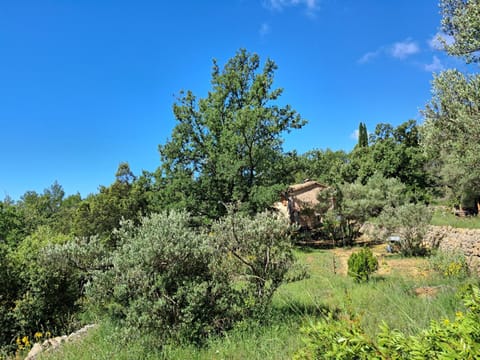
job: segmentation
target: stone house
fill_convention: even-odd
[[[275,203],[273,207],[283,215],[288,218],[290,222],[300,225],[302,228],[311,229],[317,227],[321,222],[321,215],[316,211],[316,207],[319,203],[318,194],[329,187],[316,181],[306,180],[302,183],[289,186],[287,190],[281,195],[281,201]],[[332,201],[332,205],[333,207],[333,198]]]

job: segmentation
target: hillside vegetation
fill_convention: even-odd
[[[7,197],[0,204],[0,359],[24,356],[35,341],[72,332],[86,323],[99,323],[88,337],[49,356],[63,358],[300,358],[451,358],[474,359],[480,342],[478,278],[470,274],[463,254],[429,248],[423,240],[430,223],[477,227],[480,198],[480,122],[480,74],[446,70],[434,75],[431,99],[422,111],[424,123],[406,119],[398,126],[380,122],[371,133],[360,122],[358,143],[351,152],[313,149],[303,154],[283,149],[283,135],[304,126],[307,122],[292,106],[281,102],[282,89],[274,87],[275,62],[241,49],[222,66],[213,60],[211,89],[204,98],[187,91],[181,92],[172,108],[176,124],[168,141],[158,147],[162,163],[157,169],[134,175],[127,162],[119,164],[113,183],[84,198],[78,194],[67,196],[58,182],[41,192],[27,191],[17,202]],[[455,41],[440,40],[449,54],[479,65],[480,4],[479,0],[441,0],[442,31]],[[286,194],[288,186],[308,178],[326,184],[314,208],[300,209],[320,222],[316,229],[307,229],[272,212],[273,204]],[[462,220],[433,211],[439,203],[471,217]],[[376,257],[366,250],[348,260],[364,241],[367,234]],[[312,240],[332,248],[328,250],[299,247]],[[388,248],[394,253],[385,253],[385,242],[398,240]]]
[[[477,280],[466,277],[447,276],[432,269],[432,262],[422,258],[404,258],[385,252],[385,246],[373,246],[373,252],[379,259],[379,270],[368,283],[358,284],[347,275],[347,258],[357,249],[343,249],[321,250],[308,248],[296,251],[299,261],[307,266],[310,276],[306,279],[282,286],[274,297],[269,320],[261,322],[250,320],[241,323],[222,337],[210,337],[202,347],[173,343],[160,350],[151,344],[159,341],[158,336],[123,341],[118,328],[110,322],[102,322],[101,326],[80,342],[66,345],[56,352],[41,359],[103,359],[107,358],[126,359],[137,358],[156,359],[291,359],[304,345],[305,334],[300,330],[328,318],[329,313],[334,314],[336,319],[355,319],[368,338],[373,339],[381,331],[380,326],[385,323],[391,328],[397,329],[407,336],[416,334],[429,326],[431,320],[454,321],[456,313],[466,311],[457,291]]]

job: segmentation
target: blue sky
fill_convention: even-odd
[[[210,87],[211,59],[216,58],[222,66],[240,47],[258,53],[262,59],[271,58],[278,64],[275,86],[285,88],[280,102],[291,104],[310,124],[286,137],[284,148],[302,153],[313,148],[351,150],[356,141],[353,134],[362,120],[370,131],[381,121],[397,125],[409,119],[422,120],[419,111],[429,99],[432,74],[445,68],[458,66],[459,62],[444,55],[431,43],[441,24],[437,1],[417,0],[330,0],[114,1],[92,0],[72,1],[17,1],[0,2],[0,199],[7,195],[17,199],[27,190],[41,192],[55,181],[59,182],[68,194],[79,192],[84,196],[97,191],[99,185],[110,185],[119,162],[127,161],[137,175],[142,169],[153,171],[160,165],[158,145],[165,142],[175,124],[171,106],[181,89],[189,89],[199,96],[205,96]]]

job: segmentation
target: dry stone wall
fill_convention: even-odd
[[[444,251],[451,251],[458,250],[462,251],[465,255],[471,271],[475,272],[480,275],[480,229],[465,229],[455,228],[448,226],[431,226],[427,234],[425,239],[428,245],[434,247],[438,246],[438,248]]]
[[[46,340],[42,344],[38,343],[34,344],[32,348],[25,359],[26,360],[35,360],[42,352],[51,351],[56,349],[60,347],[63,343],[77,340],[87,334],[88,331],[96,326],[95,324],[85,326],[79,330],[67,336],[67,335],[60,336]]]

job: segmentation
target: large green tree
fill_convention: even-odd
[[[445,50],[452,55],[464,57],[468,63],[480,61],[480,0],[441,0],[440,4],[443,16],[442,21],[442,28],[443,32],[452,37],[453,41],[451,42],[444,41]]]
[[[296,182],[300,182],[308,178],[317,180],[323,183],[331,185],[337,183],[341,183],[345,180],[342,176],[341,170],[348,162],[348,155],[345,151],[341,150],[334,151],[330,149],[323,150],[319,149],[313,149],[302,155],[296,162],[302,166],[296,168],[297,173],[295,178]]]
[[[432,98],[423,112],[425,119],[425,123],[423,127],[423,143],[427,152],[432,160],[431,168],[449,190],[455,201],[467,207],[474,208],[480,197],[480,156],[478,150],[478,146],[480,138],[480,77],[479,73],[465,74],[455,70],[447,70],[434,77],[433,83]],[[442,0],[440,4],[442,9],[442,30],[454,39],[451,44],[444,43],[447,52],[452,55],[463,56],[467,62],[480,62],[480,0]]]
[[[480,78],[479,74],[471,75],[465,75],[456,70],[448,70],[435,76],[433,83],[433,97],[424,110],[425,122],[423,129],[423,143],[432,161],[431,169],[438,175],[445,186],[450,189],[454,199],[469,207],[473,206],[476,199],[480,194],[480,154],[477,147],[480,142]]]
[[[145,175],[138,178],[131,171],[128,163],[120,163],[117,171],[115,175],[117,180],[109,186],[99,186],[99,194],[90,195],[83,201],[79,204],[75,214],[73,230],[74,235],[81,236],[89,236],[98,235],[103,238],[112,240],[112,231],[120,226],[120,221],[123,219],[132,220],[138,223],[141,216],[146,215],[148,202],[147,196],[150,184]]]
[[[190,91],[182,92],[173,109],[177,123],[168,142],[164,145],[159,146],[162,163],[162,177],[165,182],[165,205],[178,201],[195,214],[214,218],[226,212],[222,204],[238,200],[253,210],[257,210],[273,199],[265,193],[274,195],[270,190],[282,181],[276,165],[283,160],[282,143],[282,134],[303,126],[306,122],[289,105],[281,106],[277,103],[283,89],[273,89],[274,73],[277,68],[276,64],[268,58],[261,68],[260,57],[242,49],[221,69],[214,59],[211,83],[212,89],[205,98],[198,98]]]
[[[426,171],[427,159],[420,145],[420,135],[419,128],[415,120],[409,120],[396,127],[386,123],[379,123],[370,135],[368,147],[356,146],[349,155],[349,161],[341,168],[343,177],[348,182],[359,181],[364,184],[368,181],[373,174],[379,173],[388,178],[397,178],[406,185],[411,199],[417,201],[427,200],[434,180]]]

